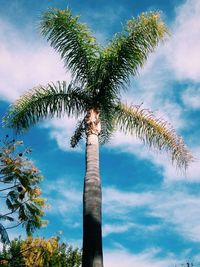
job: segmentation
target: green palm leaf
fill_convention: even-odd
[[[166,36],[167,32],[166,26],[160,21],[160,14],[157,12],[151,12],[149,13],[144,13],[136,19],[134,18],[128,21],[126,26],[123,32],[116,34],[115,36],[108,46],[103,52],[104,61],[102,65],[102,70],[104,74],[102,86],[102,91],[107,85],[111,85],[112,88],[119,89],[119,86],[124,85],[129,79],[130,74],[134,75],[137,74],[139,68],[143,66],[150,52],[153,52],[155,48],[162,39]]]
[[[75,132],[74,133],[70,140],[70,144],[72,148],[76,147],[81,139],[82,139],[83,135],[85,131],[85,123],[84,119],[79,121],[78,121]]]
[[[43,14],[41,22],[41,31],[43,35],[47,37],[47,39],[52,47],[59,53],[64,61],[65,65],[70,69],[75,76],[77,78],[83,82],[88,82],[91,75],[93,65],[100,48],[98,46],[94,37],[90,33],[86,25],[82,23],[78,22],[78,16],[74,17],[72,16],[71,12],[68,8],[64,10],[57,9],[53,9]]]
[[[119,128],[121,130],[126,133],[134,134],[146,144],[152,147],[152,146],[161,150],[166,150],[170,152],[172,156],[172,162],[176,161],[178,167],[182,167],[186,168],[189,162],[193,160],[192,156],[184,144],[182,138],[176,135],[175,131],[169,124],[162,120],[156,119],[152,112],[141,108],[137,106],[130,106],[120,103],[116,107],[116,124]]]
[[[87,106],[87,95],[79,88],[71,84],[67,86],[66,82],[57,82],[57,84],[49,84],[45,87],[39,86],[31,90],[26,93],[10,107],[9,111],[5,117],[4,122],[6,126],[14,128],[18,131],[29,128],[32,125],[37,123],[41,119],[54,116],[59,117],[65,114],[69,116],[74,115],[78,116],[82,114],[85,110]]]
[[[113,133],[115,130],[115,123],[114,110],[112,105],[109,110],[106,109],[102,109],[100,114],[101,124],[100,141],[101,144],[105,144],[105,143],[109,142],[110,138],[111,138]]]

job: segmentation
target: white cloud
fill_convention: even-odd
[[[48,44],[45,46],[40,43],[32,41],[29,35],[24,36],[17,28],[7,22],[0,20],[1,27],[0,32],[0,37],[1,41],[0,46],[0,56],[1,60],[0,65],[0,97],[5,100],[11,102],[20,96],[23,92],[28,90],[40,84],[44,85],[51,81],[64,80],[70,80],[70,74],[65,71],[58,55],[50,48]]]
[[[168,184],[158,190],[142,192],[142,193],[131,191],[124,191],[111,187],[107,187],[103,188],[103,212],[104,216],[103,235],[105,237],[111,234],[123,233],[128,232],[134,229],[142,232],[157,232],[167,228],[170,230],[174,231],[184,239],[196,242],[200,242],[200,226],[199,228],[200,215],[199,211],[200,207],[200,197],[195,194],[191,194],[182,188],[181,190]],[[62,216],[69,228],[81,227],[79,223],[77,226],[77,218],[80,218],[80,214],[82,207],[82,188],[81,190],[74,184],[67,179],[57,179],[57,183],[49,183],[45,188],[44,192],[47,196],[52,207],[48,212],[52,214],[56,213]],[[158,219],[162,220],[153,224],[146,224],[138,223],[138,221],[146,216]]]
[[[115,234],[124,233],[132,230],[133,229],[140,230],[138,231],[145,232],[156,231],[161,228],[160,227],[159,225],[148,225],[136,224],[132,222],[127,222],[127,218],[126,220],[122,220],[124,219],[123,216],[119,218],[123,221],[120,223],[115,222],[112,224],[104,224],[103,227],[102,231],[103,233],[103,237],[105,237],[111,234]],[[106,218],[108,215],[108,214],[104,214],[107,215]],[[130,218],[129,219],[130,221]]]
[[[50,209],[46,212],[49,213],[56,213],[64,217],[68,218],[70,213],[71,216],[76,214],[80,212],[81,207],[82,203],[82,193],[75,187],[77,186],[68,179],[56,179],[56,185],[55,182],[49,183],[45,186],[44,191],[43,189],[44,194],[48,196],[48,204],[50,204]],[[72,228],[73,227],[78,225],[71,224]]]
[[[174,182],[174,181],[188,183],[199,183],[200,181],[200,157],[199,159],[200,153],[200,147],[197,147],[197,149],[192,149],[192,154],[194,157],[194,162],[191,162],[186,170],[187,171],[182,171],[175,169],[175,168],[164,156],[156,159],[155,162],[157,162],[157,164],[163,167],[163,175],[165,179],[165,183]]]
[[[69,72],[66,72],[60,59],[59,55],[54,52],[52,48],[50,48],[48,43],[45,46],[37,41],[32,41],[31,36],[27,35],[23,36],[20,31],[8,22],[0,20],[1,27],[0,30],[0,37],[1,41],[0,46],[0,98],[9,102],[13,102],[15,100],[26,91],[38,85],[45,85],[49,82],[55,82],[59,80],[65,80],[69,82],[71,80],[71,76]],[[45,122],[42,126],[50,129],[50,137],[55,139],[61,149],[66,150],[70,149],[69,140],[75,128],[76,122],[75,118],[69,119],[63,118],[61,119],[55,119]]]
[[[179,131],[187,127],[189,122],[183,117],[184,111],[174,98],[176,88],[174,88],[174,80],[179,79],[182,81],[189,79],[195,83],[200,81],[200,49],[200,19],[199,15],[200,7],[200,2],[196,0],[191,1],[185,1],[185,3],[179,6],[176,11],[176,18],[172,25],[172,37],[168,40],[164,46],[162,45],[150,56],[145,67],[141,71],[141,75],[131,84],[132,91],[128,94],[128,103],[140,104],[144,102],[143,107],[154,111],[155,115],[171,123],[175,129]],[[195,143],[191,149],[193,154],[197,160],[190,165],[186,173],[178,172],[174,166],[170,163],[169,155],[159,153],[155,151],[151,151],[133,137],[117,132],[114,136],[109,146],[133,154],[141,159],[147,159],[160,168],[157,170],[165,176],[165,182],[176,181],[199,182],[200,178],[199,156],[200,154],[199,144]],[[198,87],[194,85],[185,89],[182,94],[182,99],[185,105],[189,109],[199,108],[200,98],[199,100],[200,93]],[[123,98],[127,99],[125,95]]]
[[[68,151],[70,150],[75,152],[79,152],[81,151],[81,147],[80,145],[74,149],[75,148],[71,148],[70,144],[70,140],[73,135],[76,128],[77,123],[77,119],[73,117],[71,118],[67,118],[69,117],[65,116],[62,118],[56,119],[58,118],[51,119],[45,122],[42,126],[42,127],[50,129],[50,134],[49,132],[50,138],[57,140],[56,141],[58,146],[61,150]]]
[[[151,161],[151,162],[160,168],[156,170],[162,173],[164,179],[164,183],[168,184],[169,183],[174,182],[195,183],[199,183],[200,181],[200,146],[193,147],[190,149],[191,153],[194,158],[194,161],[189,163],[189,164],[186,170],[181,170],[176,167],[176,163],[172,164],[171,157],[169,153],[161,152],[159,152],[155,150],[151,150],[151,151],[143,145],[139,144],[137,145],[133,143],[132,144],[127,142],[126,145],[124,145],[122,149],[131,153],[142,159],[147,159]]]
[[[114,149],[118,148],[118,152],[123,151],[134,155],[138,158],[142,160],[144,159],[148,160],[158,167],[157,171],[163,175],[165,183],[180,181],[188,183],[200,182],[200,163],[199,165],[200,157],[200,146],[197,144],[193,144],[197,146],[195,146],[190,148],[191,153],[194,158],[194,162],[189,163],[189,165],[186,171],[180,170],[176,168],[176,163],[172,164],[170,152],[169,154],[164,151],[161,152],[157,150],[152,148],[150,149],[146,146],[139,140],[132,136],[128,134],[126,135],[120,132],[116,132],[108,146],[110,148]]]
[[[134,219],[137,216],[142,217],[147,215],[153,217],[162,219],[161,223],[154,225],[146,225],[147,231],[152,231],[164,228],[167,226],[185,239],[200,243],[200,229],[199,225],[200,217],[199,211],[200,207],[200,196],[190,194],[183,190],[180,191],[170,186],[167,186],[158,191],[141,193],[122,191],[112,188],[105,188],[102,192],[109,192],[109,200],[103,199],[104,210],[106,218],[114,220],[113,224],[105,225],[104,232],[105,236],[111,233],[117,233],[129,231],[130,229],[135,228],[139,229],[143,232],[146,228],[141,224],[135,224],[133,220],[131,220],[133,214],[135,214]],[[141,212],[136,215],[134,212],[136,206],[141,208]],[[143,209],[145,206],[145,215]],[[121,220],[121,224],[119,224],[119,219]],[[116,229],[114,228],[116,224]]]
[[[199,223],[200,217],[199,213],[200,203],[200,197],[195,195],[191,195],[185,192],[181,192],[170,192],[164,193],[164,192],[160,194],[155,198],[155,202],[150,206],[150,214],[154,216],[162,218],[168,227],[171,223],[171,228],[181,235],[186,239],[191,240],[195,242],[200,242],[200,230]]]
[[[175,163],[173,165],[168,154],[166,154],[162,153],[158,155],[158,154],[151,152],[149,152],[149,155],[143,154],[147,157],[149,156],[150,161],[155,164],[155,165],[160,166],[161,171],[164,178],[164,182],[167,184],[168,183],[174,182],[193,183],[199,183],[200,181],[200,166],[199,162],[200,158],[199,159],[200,153],[200,148],[198,145],[197,147],[193,147],[191,150],[191,154],[193,155],[194,159],[194,161],[189,163],[189,164],[186,170],[183,170],[177,169]]]
[[[166,51],[167,55],[166,56],[169,62],[170,66],[173,70],[177,78],[182,80],[189,79],[193,80],[195,82],[200,82],[200,60],[199,62],[200,54],[200,15],[199,17],[200,9],[200,4],[199,0],[186,0],[185,3],[179,6],[176,11],[176,18],[175,22],[173,26],[172,38]]]
[[[104,261],[105,267],[113,267],[117,265],[119,267],[125,267],[123,266],[130,267],[136,266],[145,267],[153,266],[156,267],[166,267],[173,266],[176,261],[177,264],[177,259],[175,260],[174,258],[170,257],[167,259],[164,258],[162,259],[157,258],[156,255],[159,251],[159,249],[152,249],[148,251],[145,251],[139,254],[133,254],[125,250],[119,249],[120,250],[115,249],[117,250],[106,250],[104,256]]]
[[[148,193],[143,193],[127,192],[124,194],[123,192],[119,191],[114,188],[110,187],[106,187],[104,188],[103,189],[103,196],[104,212],[105,212],[107,216],[118,216],[118,214],[122,215],[122,214],[126,215],[128,210],[127,208],[134,208],[143,206],[147,205],[147,203],[151,202],[153,198],[153,196],[150,192]]]
[[[118,224],[114,223],[116,224],[105,224],[103,227],[103,236],[105,237],[109,235],[109,234],[118,233],[122,233],[126,232],[132,228],[135,227],[135,224],[131,223]]]
[[[182,99],[184,103],[187,108],[198,109],[200,109],[200,87],[190,87],[186,89],[182,94]]]

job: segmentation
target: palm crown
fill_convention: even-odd
[[[159,13],[152,12],[143,14],[136,19],[133,18],[128,21],[122,32],[115,35],[105,48],[97,44],[95,39],[91,34],[85,24],[78,22],[78,17],[73,17],[69,9],[64,10],[52,9],[51,11],[44,13],[41,23],[41,32],[46,37],[52,47],[60,54],[65,66],[71,70],[73,77],[72,82],[68,85],[64,82],[51,83],[45,86],[39,86],[26,93],[10,107],[10,109],[4,119],[6,125],[14,128],[18,131],[28,128],[43,118],[56,116],[60,117],[65,114],[69,116],[75,115],[79,120],[73,136],[72,135],[71,142],[72,147],[76,146],[87,130],[88,125],[87,123],[88,111],[95,110],[99,115],[99,121],[101,122],[100,141],[104,143],[108,140],[115,129],[119,129],[126,133],[134,134],[150,146],[153,146],[159,149],[165,149],[171,152],[172,160],[177,162],[177,165],[187,167],[188,163],[192,158],[180,137],[176,135],[171,126],[164,121],[158,119],[149,111],[137,106],[124,104],[120,100],[120,89],[124,88],[129,79],[130,75],[136,75],[139,68],[143,66],[149,54],[166,35],[167,29],[160,19]]]

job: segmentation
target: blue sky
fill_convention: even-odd
[[[155,53],[150,56],[145,66],[140,72],[139,76],[132,79],[127,92],[123,95],[123,99],[129,103],[140,104],[154,111],[156,115],[169,121],[183,138],[197,160],[188,169],[187,173],[180,173],[170,162],[169,155],[161,154],[156,151],[151,151],[133,137],[124,135],[118,132],[113,137],[110,143],[100,148],[100,161],[103,190],[103,226],[105,267],[122,266],[130,267],[134,266],[147,267],[151,266],[160,267],[168,267],[192,258],[196,262],[200,261],[200,192],[200,166],[199,162],[200,146],[199,136],[200,132],[199,120],[200,110],[200,0],[176,0],[162,1],[156,0],[134,1],[126,0],[104,1],[73,1],[0,0],[0,114],[4,115],[9,105],[25,91],[39,84],[45,84],[50,81],[65,80],[70,81],[70,72],[64,69],[58,55],[54,52],[40,35],[37,28],[41,13],[51,7],[63,8],[68,6],[72,9],[74,14],[81,14],[81,20],[89,25],[99,42],[105,44],[112,36],[116,32],[121,30],[121,25],[128,19],[144,11],[155,10],[161,10],[163,18],[169,27],[171,34],[170,38],[163,44],[158,47]],[[75,119],[57,119],[47,120],[32,128],[20,138],[33,148],[32,159],[41,170],[45,178],[42,184],[43,193],[51,207],[46,212],[46,216],[49,221],[48,227],[35,233],[47,237],[55,235],[57,231],[63,231],[62,239],[70,243],[81,247],[82,229],[82,189],[84,173],[84,142],[74,151],[69,146],[69,139],[76,123]],[[21,229],[15,229],[9,233],[13,237],[21,233]],[[1,136],[8,132],[12,135],[12,131],[0,129]]]

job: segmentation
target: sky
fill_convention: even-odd
[[[70,7],[75,15],[81,15],[80,21],[87,23],[99,42],[105,46],[115,33],[121,31],[122,25],[133,16],[137,17],[142,12],[157,10],[162,11],[162,18],[168,26],[170,34],[164,44],[160,44],[154,53],[150,55],[144,68],[140,70],[138,77],[132,77],[127,92],[122,94],[123,101],[139,105],[143,102],[143,107],[154,111],[155,115],[168,121],[183,138],[195,159],[186,172],[181,172],[172,165],[168,154],[150,150],[134,137],[116,132],[109,143],[100,148],[100,163],[103,192],[103,229],[104,263],[105,267],[131,267],[135,266],[146,267],[166,267],[178,265],[189,260],[197,264],[200,260],[200,160],[200,127],[199,123],[200,103],[200,0],[133,0],[99,0],[93,1],[67,0],[38,1],[32,0],[0,0],[0,113],[2,118],[10,104],[26,91],[40,84],[44,85],[51,81],[70,81],[70,71],[65,69],[61,60],[39,33],[38,27],[41,14],[49,8],[54,7],[63,8]],[[82,231],[82,190],[85,167],[84,142],[76,149],[70,149],[69,140],[76,124],[75,118],[69,119],[65,117],[61,119],[53,119],[44,121],[17,138],[24,140],[25,144],[33,148],[31,159],[44,175],[44,180],[41,184],[43,195],[48,201],[49,207],[46,211],[46,217],[49,221],[48,226],[34,234],[48,237],[61,234],[61,239],[75,246],[81,247]],[[8,232],[12,238],[24,233],[20,228]],[[13,136],[13,131],[0,128],[0,134]]]

